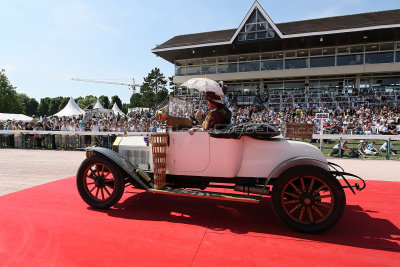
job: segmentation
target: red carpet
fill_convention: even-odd
[[[261,205],[158,195],[140,192],[128,187],[120,203],[110,210],[101,212],[90,209],[80,198],[76,190],[74,178],[70,178],[0,197],[0,266],[295,266],[311,265],[318,266],[400,266],[400,183],[367,181],[367,189],[354,196],[347,190],[347,208],[344,216],[337,226],[325,233],[317,235],[307,235],[294,232],[279,223],[272,212],[269,198],[264,199]]]

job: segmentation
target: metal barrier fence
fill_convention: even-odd
[[[98,146],[111,148],[113,142],[117,136],[145,136],[150,133],[144,132],[83,132],[61,131],[43,131],[21,130],[0,130],[0,147],[29,148],[39,148],[56,149],[60,148],[67,149],[75,149],[82,148],[88,145],[96,144]]]
[[[45,148],[52,149],[62,148],[67,150],[68,148],[75,149],[84,147],[89,136],[92,139],[98,138],[95,140],[90,140],[92,145],[95,141],[98,146],[111,148],[114,140],[117,136],[146,136],[151,133],[145,132],[82,132],[60,131],[43,131],[21,130],[0,130],[0,147],[5,143],[11,141],[10,138],[12,135],[14,144],[12,147],[9,143],[9,147],[24,148],[38,148],[38,137],[41,144],[45,144]],[[387,147],[389,148],[392,141],[400,141],[400,135],[351,135],[329,134],[313,134],[311,138],[320,140],[320,148],[322,151],[322,140],[339,140],[339,151],[338,156],[341,157],[341,148],[343,140],[379,140],[388,142]],[[386,158],[390,160],[390,149],[386,149]]]
[[[391,142],[394,141],[400,141],[400,135],[350,135],[330,134],[313,134],[312,138],[314,139],[318,139],[320,144],[320,149],[322,152],[322,147],[323,141],[321,140],[339,140],[339,146],[338,157],[341,157],[342,152],[341,154],[342,141],[345,140],[374,140],[387,141],[387,148],[390,148]],[[390,149],[386,149],[386,159],[390,159]]]

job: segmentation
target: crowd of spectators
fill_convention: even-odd
[[[391,135],[400,134],[400,107],[399,103],[380,98],[378,102],[368,96],[356,96],[359,100],[356,105],[344,105],[348,99],[341,104],[323,108],[317,105],[311,104],[314,96],[301,96],[294,94],[290,96],[280,94],[279,99],[292,99],[274,106],[273,96],[263,96],[261,102],[255,101],[252,106],[241,108],[234,104],[231,98],[226,97],[225,101],[232,113],[232,125],[249,122],[258,123],[273,123],[281,129],[287,123],[303,123],[314,124],[316,134],[321,130],[320,120],[315,119],[315,113],[329,113],[329,119],[323,122],[323,132],[329,134],[356,134],[363,135],[376,134]],[[156,116],[156,111],[149,109],[137,109],[125,115],[117,115],[113,113],[98,115],[89,114],[71,117],[44,116],[40,118],[34,117],[31,122],[14,121],[0,122],[0,130],[31,130],[32,134],[28,135],[29,146],[34,147],[48,146],[49,143],[54,147],[75,147],[79,143],[83,146],[97,142],[104,146],[108,146],[110,141],[108,134],[103,136],[98,134],[100,132],[156,132],[165,131],[165,122],[161,116]],[[199,98],[191,98],[186,100],[192,109],[178,107],[184,110],[185,115],[178,112],[180,116],[192,116],[199,106]],[[6,134],[0,136],[0,146],[19,146],[17,139]],[[39,131],[68,131],[72,134],[59,136],[55,134],[53,140],[49,140],[48,136],[36,132]],[[97,134],[91,135],[79,135],[83,132],[91,132]],[[207,105],[203,103],[202,108],[207,112]],[[302,101],[309,101],[306,106]],[[171,108],[166,112],[171,113]]]

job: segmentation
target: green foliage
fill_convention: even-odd
[[[143,107],[141,106],[142,104],[142,94],[138,93],[134,93],[130,98],[130,107],[132,108],[139,107]]]
[[[165,76],[161,73],[159,68],[154,68],[148,75],[148,76],[144,78],[144,81],[140,88],[140,93],[142,94],[135,93],[131,96],[130,101],[130,107],[152,107],[163,101],[168,95],[168,89],[166,88],[167,82]]]
[[[144,80],[143,84],[140,89],[141,93],[143,93],[151,91],[155,93],[156,95],[159,91],[163,90],[167,90],[166,88],[167,80],[166,80],[164,75],[160,72],[160,69],[156,67],[157,68],[152,69],[148,76],[144,78]]]
[[[46,115],[50,115],[49,112],[49,106],[50,98],[48,97],[44,98],[41,98],[40,101],[38,108],[38,115],[41,116]]]
[[[30,98],[28,102],[25,105],[25,114],[29,116],[34,116],[32,115],[38,114],[38,108],[39,104],[36,99],[32,98]]]
[[[49,108],[48,115],[53,115],[59,112],[60,111],[59,106],[60,108],[61,103],[64,99],[63,97],[59,96],[60,97],[50,98],[49,101]]]
[[[68,104],[69,100],[69,99],[68,97],[64,97],[61,101],[58,109],[60,111]]]
[[[99,98],[99,101],[102,106],[107,109],[109,107],[110,103],[108,96],[101,95]]]
[[[122,109],[121,109],[126,115],[128,113],[128,109],[130,106],[130,104],[125,103],[122,105]]]
[[[152,107],[157,103],[155,102],[156,94],[154,92],[150,91],[148,92],[143,93],[141,100],[141,107]]]
[[[10,83],[5,73],[6,72],[3,68],[0,72],[0,113],[18,113],[16,114],[24,113],[24,106],[15,89]]]
[[[109,109],[113,109],[112,108],[115,102],[120,109],[122,108],[122,102],[118,96],[117,95],[113,95],[115,96],[112,96],[110,106],[109,104]]]
[[[84,109],[85,108],[91,104],[95,104],[97,101],[97,97],[96,97],[92,95],[89,95],[84,98],[81,97],[76,100],[76,102],[80,108]]]

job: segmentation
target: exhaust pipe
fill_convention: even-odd
[[[256,186],[246,185],[235,185],[234,190],[240,192],[242,192],[250,194],[266,195],[270,195],[270,191],[269,187]]]

